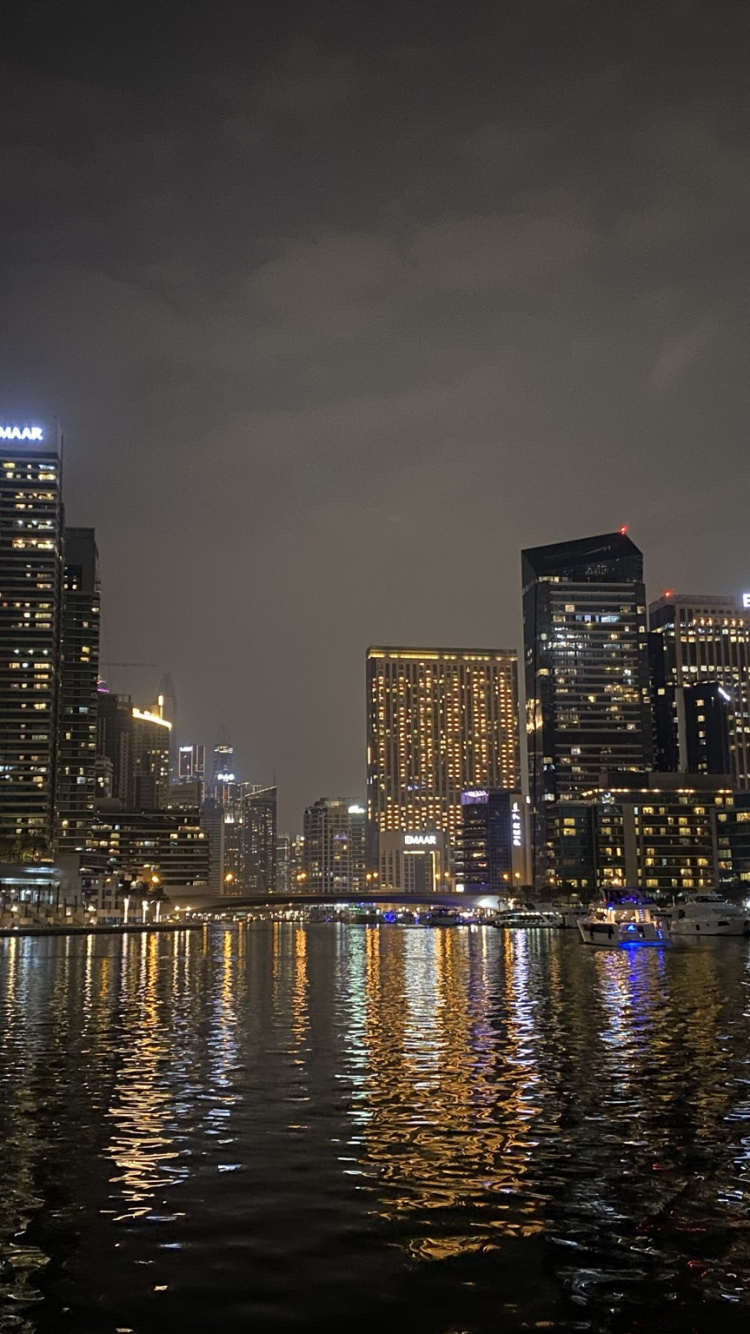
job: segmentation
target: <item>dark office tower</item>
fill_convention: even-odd
[[[96,777],[100,595],[97,551],[94,530],[89,528],[65,528],[64,533],[63,558],[62,629],[58,739],[58,849],[60,853],[84,851],[95,809]]]
[[[179,746],[178,757],[178,773],[177,780],[180,784],[185,783],[204,782],[205,776],[205,746],[197,744],[188,744]]]
[[[158,710],[161,716],[171,724],[169,763],[169,780],[172,784],[178,781],[178,758],[176,725],[177,703],[175,688],[171,675],[167,673],[162,676],[159,688],[157,700]]]
[[[580,889],[592,888],[586,876],[577,877],[575,867],[589,863],[590,818],[576,807],[585,791],[597,787],[602,769],[649,771],[652,759],[645,595],[642,554],[623,531],[529,550],[522,552],[525,667],[530,788],[533,808],[533,872],[536,885],[546,881],[553,886],[568,882]]]
[[[519,890],[528,884],[528,832],[527,801],[520,793],[494,789],[473,789],[462,794],[462,826],[456,841],[455,869],[457,882],[467,891],[504,894]]]
[[[111,768],[108,797],[119,802],[122,810],[156,810],[166,803],[169,790],[169,758],[170,724],[157,713],[133,707],[131,696],[121,696],[99,691],[97,746],[99,756],[107,759]]]
[[[131,808],[134,800],[134,757],[132,705],[132,697],[100,690],[98,704],[97,735],[97,752],[99,759],[99,770],[102,781],[100,795],[105,798],[119,801],[123,809]]]
[[[729,772],[737,789],[750,788],[750,610],[731,597],[668,593],[649,606],[649,652],[651,667],[655,746],[658,768],[665,772]],[[721,762],[725,726],[728,734],[729,768],[724,770],[712,767]],[[711,698],[696,686],[714,686]],[[704,699],[705,709],[691,704],[691,700]]]
[[[223,805],[226,804],[231,786],[235,782],[233,749],[226,726],[222,723],[219,730],[213,752],[214,761],[209,797]]]
[[[348,808],[349,824],[350,870],[350,887],[353,892],[365,891],[366,886],[366,842],[367,822],[366,807],[353,802]]]
[[[276,885],[277,803],[277,790],[275,786],[265,787],[247,784],[241,800],[242,816],[240,882],[246,893],[275,893]]]
[[[291,878],[291,837],[287,834],[278,834],[276,842],[276,893],[287,895],[291,892],[292,885]]]
[[[52,848],[55,832],[55,792],[58,707],[62,545],[61,465],[56,442],[48,441],[44,428],[0,425],[0,824],[1,856],[9,860],[24,850],[41,852]]]

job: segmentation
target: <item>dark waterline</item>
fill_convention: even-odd
[[[570,933],[255,924],[172,935],[0,941],[0,1330],[29,1334],[55,1331],[160,1334],[189,1330],[474,1334],[535,1328],[598,1331],[745,1331],[750,1316],[750,978],[747,941],[724,940],[681,951],[589,951]]]

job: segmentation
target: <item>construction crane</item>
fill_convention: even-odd
[[[155,663],[127,662],[107,661],[101,661],[98,666],[105,667],[116,667],[139,668],[157,668],[159,664]]]

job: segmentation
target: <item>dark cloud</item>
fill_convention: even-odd
[[[745,327],[750,160],[744,68],[750,15],[745,3],[600,4],[538,0],[501,6],[325,4],[320,7],[198,3],[115,6],[69,2],[10,4],[0,64],[1,399],[8,412],[57,412],[66,425],[69,517],[97,525],[105,574],[107,658],[158,661],[177,681],[184,738],[211,741],[223,714],[235,739],[242,773],[257,780],[278,773],[287,825],[298,825],[301,806],[322,793],[363,793],[363,651],[369,641],[507,644],[519,642],[519,548],[627,523],[646,553],[650,584],[722,592],[747,586],[750,567],[745,531],[748,336]]]

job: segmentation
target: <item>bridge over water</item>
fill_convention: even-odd
[[[278,908],[301,907],[335,908],[365,906],[422,908],[432,906],[463,908],[483,907],[493,910],[498,906],[498,895],[475,893],[400,893],[392,892],[338,893],[334,895],[297,893],[249,894],[216,896],[201,894],[180,895],[179,890],[170,895],[172,912],[180,908],[202,912],[231,913],[237,911],[273,910]]]

